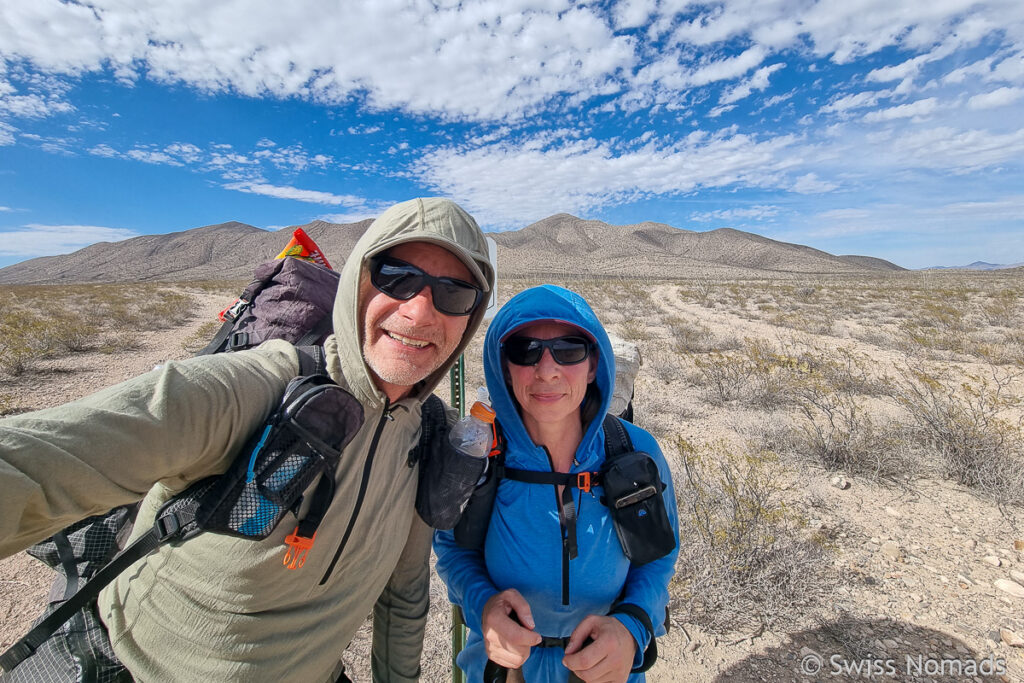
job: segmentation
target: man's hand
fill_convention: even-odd
[[[506,668],[520,668],[529,656],[531,648],[541,642],[541,636],[533,631],[535,626],[529,604],[521,594],[514,589],[508,589],[494,596],[487,601],[482,612],[482,634],[486,652],[491,661]]]
[[[565,651],[563,665],[587,683],[621,683],[627,680],[631,670],[637,646],[636,642],[626,627],[617,619],[607,616],[589,615],[574,630]],[[592,639],[593,643],[583,646],[588,638]]]

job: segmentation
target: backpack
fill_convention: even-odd
[[[334,471],[343,449],[362,424],[362,406],[326,375],[326,360],[320,343],[332,332],[333,305],[339,281],[339,273],[308,261],[291,257],[262,264],[239,298],[220,314],[224,324],[199,355],[244,350],[271,339],[283,339],[296,344],[300,362],[300,374],[290,382],[277,408],[251,437],[225,473],[203,479],[171,499],[159,510],[153,527],[125,548],[138,508],[138,503],[84,519],[26,551],[57,570],[48,608],[29,633],[0,656],[3,682],[49,680],[51,672],[60,671],[67,681],[118,681],[128,674],[113,654],[106,632],[95,611],[95,601],[101,589],[132,564],[167,543],[185,540],[207,530],[255,539],[265,538],[290,512],[297,515],[305,489],[321,474],[306,514],[286,541],[285,566],[293,570],[302,567],[316,530],[333,497]],[[423,411],[423,421],[444,419],[443,404],[432,395]],[[443,430],[424,428],[421,437],[434,436]],[[18,665],[36,653],[24,667]]]

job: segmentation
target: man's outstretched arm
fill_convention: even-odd
[[[79,520],[141,498],[158,481],[176,491],[201,478],[223,471],[248,437],[270,411],[299,367],[292,345],[276,341],[256,351],[196,358],[168,363],[163,367],[65,405],[0,420],[0,551],[0,557],[11,555]]]

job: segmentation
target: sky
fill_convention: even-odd
[[[236,220],[269,230],[319,220],[346,223],[377,215],[390,204],[418,196],[449,196],[470,211],[486,231],[518,229],[559,212],[621,225],[651,220],[698,232],[728,227],[828,251],[881,257],[904,267],[1024,262],[1024,3],[1019,0],[767,0],[576,2],[568,0],[217,0],[5,0],[0,5],[0,267],[40,255],[67,253],[91,244]]]

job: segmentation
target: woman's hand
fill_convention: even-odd
[[[566,647],[563,665],[587,683],[621,683],[627,680],[631,670],[637,646],[633,636],[617,618],[606,616],[590,615],[583,619],[574,630]],[[585,645],[588,638],[594,642]]]
[[[533,631],[535,626],[529,604],[521,594],[514,589],[509,589],[495,595],[487,601],[482,612],[482,635],[488,658],[495,663],[506,668],[520,668],[529,656],[531,648],[541,642],[541,636]]]

